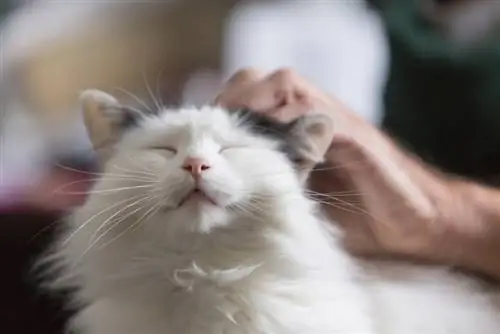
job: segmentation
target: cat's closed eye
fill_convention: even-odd
[[[221,153],[228,150],[235,149],[239,149],[247,147],[243,145],[227,145],[229,146],[224,146],[220,148],[219,153]]]
[[[154,146],[150,149],[161,151],[164,151],[169,152],[175,154],[177,154],[177,149],[171,146]]]

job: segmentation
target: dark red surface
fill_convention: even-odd
[[[62,298],[43,292],[39,287],[33,272],[33,263],[49,245],[52,240],[55,231],[64,216],[63,212],[67,211],[84,200],[84,192],[90,186],[90,182],[80,182],[90,174],[55,170],[54,173],[41,182],[38,187],[22,194],[15,193],[0,205],[0,334],[62,334],[65,322],[69,313],[64,311]],[[66,194],[55,191],[63,186],[68,193],[70,189],[73,194]],[[70,187],[66,186],[71,183]]]
[[[33,262],[41,252],[49,243],[55,227],[53,223],[59,219],[58,215],[36,211],[28,207],[19,207],[8,212],[0,213],[0,263],[2,272],[0,278],[0,333],[25,334],[54,334],[63,333],[63,325],[68,314],[63,312],[61,299],[41,293],[31,272]]]

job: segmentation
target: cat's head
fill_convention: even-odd
[[[282,196],[293,196],[300,192],[312,167],[321,161],[333,134],[331,120],[326,116],[315,114],[307,115],[285,125],[253,112],[231,112],[215,107],[168,109],[147,113],[123,106],[113,97],[105,93],[93,90],[84,92],[81,98],[85,121],[90,138],[103,162],[103,177],[98,183],[95,193],[105,193],[107,199],[116,202],[133,198],[143,198],[150,213],[164,217],[165,224],[183,221],[184,228],[206,232],[214,227],[227,224],[239,210],[243,212],[248,211],[258,203]]]

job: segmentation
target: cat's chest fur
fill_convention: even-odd
[[[125,237],[112,244],[105,255],[93,258],[88,265],[93,271],[82,290],[93,303],[80,314],[81,319],[91,318],[93,329],[90,333],[112,333],[111,328],[121,334],[136,333],[152,334],[189,333],[225,333],[229,334],[252,333],[309,333],[313,334],[336,333],[364,333],[370,326],[368,305],[361,290],[351,276],[349,259],[341,252],[335,252],[329,235],[323,227],[323,222],[312,213],[307,202],[297,201],[294,206],[276,206],[277,215],[271,214],[253,219],[243,219],[227,228],[222,228],[207,235],[189,235],[167,242],[156,233],[148,238],[146,243],[136,242],[134,248],[129,247],[135,241]],[[332,318],[331,313],[341,313],[342,317]],[[332,262],[342,266],[343,270],[337,270]],[[341,297],[347,294],[353,299],[345,300]]]
[[[466,334],[476,333],[493,334],[500,328],[500,300],[495,289],[486,288],[477,281],[440,267],[419,266],[390,262],[358,261],[346,254],[324,227],[324,222],[309,211],[309,206],[299,201],[275,208],[279,213],[241,221],[207,235],[186,235],[167,242],[157,233],[151,234],[144,243],[125,237],[115,242],[105,255],[93,258],[95,270],[83,288],[96,287],[91,296],[94,302],[80,314],[81,319],[90,318],[93,328],[89,333],[124,334],[140,333],[147,334],[195,333],[257,334],[265,333],[350,334],[366,333],[382,334],[433,334],[437,333]]]

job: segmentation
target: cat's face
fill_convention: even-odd
[[[281,125],[251,113],[241,114],[231,113],[219,108],[205,107],[200,109],[161,110],[154,115],[142,116],[138,113],[120,119],[126,123],[113,143],[113,148],[104,165],[104,174],[114,175],[127,173],[131,178],[103,178],[97,186],[101,189],[124,189],[116,193],[116,202],[127,196],[136,197],[147,196],[152,215],[167,225],[172,223],[172,228],[194,231],[207,232],[215,227],[228,224],[237,216],[258,208],[259,204],[271,203],[273,198],[296,195],[302,191],[303,174],[312,162],[313,150],[307,130],[323,131],[325,119],[312,117],[307,120],[303,119],[287,125]]]

